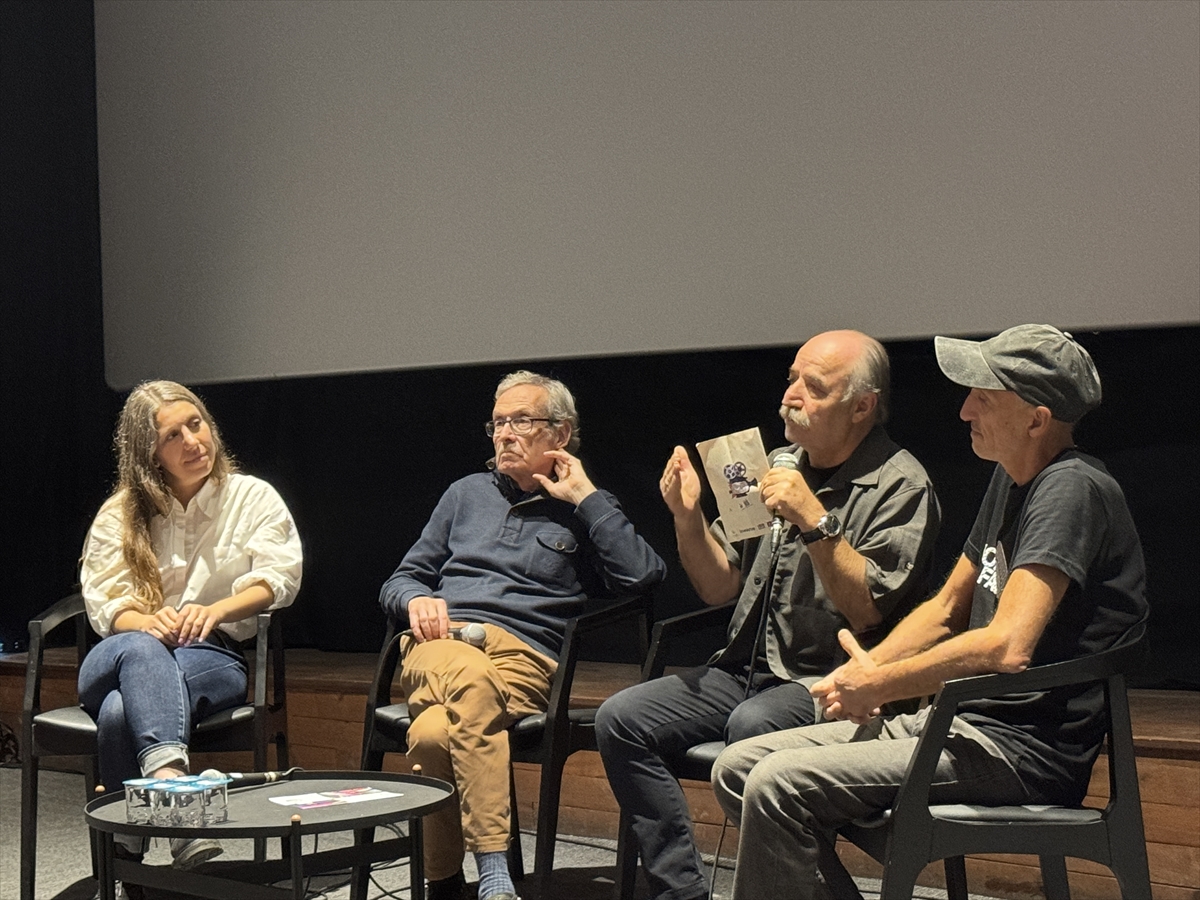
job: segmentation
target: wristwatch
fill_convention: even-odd
[[[843,528],[841,521],[837,516],[831,513],[825,513],[818,521],[814,530],[800,533],[800,540],[807,545],[822,540],[836,538],[842,534]]]

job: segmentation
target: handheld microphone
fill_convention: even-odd
[[[228,779],[227,789],[231,789],[268,784],[283,780],[291,780],[292,776],[301,769],[294,767],[285,771],[272,771],[241,773],[237,772],[224,773],[215,769],[206,769],[201,774],[201,778],[222,779]]]
[[[776,511],[771,523],[770,536],[770,545],[771,553],[774,554],[778,551],[784,531],[789,523]],[[799,467],[799,460],[796,454],[784,451],[776,455],[772,463],[772,468],[781,468],[796,471]]]
[[[469,623],[463,626],[456,626],[449,629],[448,638],[461,641],[475,647],[482,647],[486,638],[486,631],[482,623]],[[413,630],[407,629],[402,633],[413,637]]]

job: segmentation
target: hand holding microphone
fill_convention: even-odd
[[[770,548],[773,555],[778,551],[787,522],[776,506],[771,524],[770,533]],[[776,455],[772,463],[772,469],[783,469],[797,473],[799,466],[799,460],[796,454],[784,451]],[[764,479],[762,487],[764,503],[768,500],[766,493],[769,483],[769,475]]]
[[[483,625],[479,623],[467,623],[466,625],[450,627],[447,631],[447,639],[460,641],[476,647],[482,647],[486,638],[486,631]],[[416,636],[411,628],[402,633],[411,636]]]

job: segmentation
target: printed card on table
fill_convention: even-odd
[[[293,806],[303,809],[310,809],[350,803],[355,803],[402,796],[401,794],[364,786],[324,792],[293,795],[268,798],[274,803],[285,806]]]
[[[759,493],[759,483],[770,467],[758,428],[754,428],[698,443],[697,447],[720,513],[726,534],[730,540],[740,540],[761,535],[769,529],[772,515],[762,502]]]

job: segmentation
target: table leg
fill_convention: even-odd
[[[304,900],[305,894],[304,885],[303,862],[301,840],[302,836],[300,830],[301,818],[298,814],[291,817],[291,828],[289,840],[289,846],[291,857],[291,869],[293,884],[293,892],[294,900]]]
[[[350,900],[366,900],[371,870],[371,864],[359,861],[351,868]],[[354,834],[354,845],[357,851],[369,850],[374,841],[375,827],[367,829],[355,829]]]
[[[409,820],[410,851],[410,870],[411,896],[412,900],[425,900],[424,868],[423,855],[423,830],[422,819],[420,817]]]
[[[115,900],[116,895],[114,865],[114,834],[106,832],[100,832],[90,828],[96,857],[98,888],[98,900]]]

